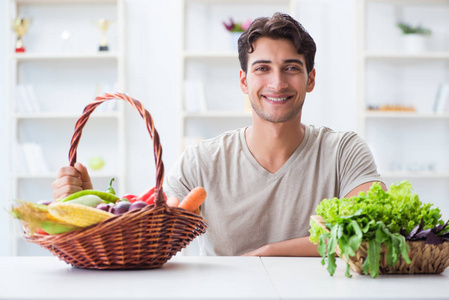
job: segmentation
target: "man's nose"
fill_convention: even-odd
[[[273,72],[269,82],[268,84],[268,88],[269,88],[279,91],[288,87],[288,84],[286,80],[281,72]]]

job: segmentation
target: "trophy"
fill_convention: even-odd
[[[102,18],[97,20],[97,24],[99,28],[101,31],[101,38],[100,42],[99,51],[108,51],[109,49],[107,42],[107,37],[106,33],[109,25],[109,21],[105,19]]]
[[[22,38],[28,30],[30,25],[31,19],[19,18],[15,18],[13,22],[13,30],[15,31],[17,35],[17,39],[16,43],[15,52],[25,52],[25,49],[23,43]]]

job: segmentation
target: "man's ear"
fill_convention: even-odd
[[[313,68],[311,72],[309,73],[308,78],[307,89],[305,90],[309,93],[313,91],[315,84],[315,78],[316,72],[314,68]]]
[[[248,89],[246,79],[246,73],[242,70],[241,69],[239,74],[240,78],[240,87],[243,92],[243,93],[248,94]]]

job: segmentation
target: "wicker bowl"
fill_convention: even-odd
[[[144,120],[153,142],[154,154],[156,165],[156,179],[155,204],[112,217],[100,223],[79,230],[57,235],[51,235],[31,234],[25,225],[24,230],[25,239],[45,248],[65,262],[79,268],[94,269],[148,269],[160,267],[179,251],[190,243],[193,239],[206,231],[207,223],[203,218],[192,212],[176,207],[168,207],[165,202],[162,190],[164,171],[160,141],[151,116],[140,102],[124,94],[116,93],[97,97],[95,101],[86,106],[82,115],[77,121],[69,153],[70,166],[75,165],[77,149],[83,128],[94,109],[106,100],[120,99],[128,102],[138,111]]]
[[[438,245],[427,244],[423,241],[406,241],[410,248],[408,253],[411,263],[408,263],[400,256],[397,263],[393,266],[388,265],[387,260],[387,248],[382,244],[381,256],[379,266],[379,274],[383,275],[388,274],[433,274],[442,273],[449,265],[449,242],[444,242]],[[356,253],[356,255],[351,257],[347,260],[346,256],[342,256],[343,261],[348,262],[352,270],[360,274],[364,274],[362,266],[366,259],[367,255],[368,243],[363,241]],[[329,232],[329,228],[326,227],[324,219],[318,215],[313,215],[311,219]],[[337,245],[336,254],[341,257],[341,252]]]

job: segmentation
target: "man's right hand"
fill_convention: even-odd
[[[82,190],[89,189],[93,189],[93,186],[90,177],[86,168],[82,164],[77,162],[73,167],[68,166],[62,167],[59,171],[56,179],[52,184],[53,196],[54,200],[55,200],[67,197],[69,195]]]

